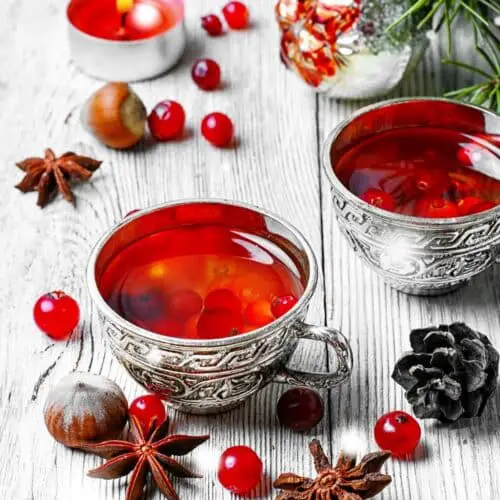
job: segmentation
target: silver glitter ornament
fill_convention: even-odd
[[[279,0],[276,6],[276,14],[281,33],[281,58],[284,64],[317,91],[338,98],[368,98],[384,95],[398,85],[407,73],[412,70],[420,59],[428,43],[425,33],[414,30],[410,19],[402,22],[388,33],[387,29],[406,12],[407,0]]]

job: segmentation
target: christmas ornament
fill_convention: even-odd
[[[409,19],[388,33],[387,28],[403,15],[407,5],[405,0],[301,0],[279,0],[276,6],[276,13],[281,35],[281,59],[285,66],[299,75],[309,86],[332,97],[343,98],[367,98],[385,94],[395,87],[414,66],[426,48],[427,40],[424,33],[416,33]]]
[[[496,388],[499,366],[499,354],[486,336],[473,330],[463,323],[454,324],[415,330],[411,331],[410,340],[413,351],[404,355],[396,364],[392,378],[407,391],[406,398],[413,407],[413,411],[418,418],[435,418],[446,422],[455,421],[460,418],[469,418],[481,415],[489,398]]]
[[[120,387],[114,382],[102,376],[83,372],[75,372],[66,376],[52,389],[47,398],[44,409],[44,420],[50,434],[59,442],[71,448],[81,448],[89,444],[119,437],[128,419],[128,403]]]
[[[384,489],[392,480],[391,476],[380,473],[380,469],[391,456],[390,452],[384,451],[369,454],[363,457],[360,463],[356,466],[356,459],[341,452],[337,464],[333,466],[325,454],[318,440],[314,439],[309,446],[318,477],[314,479],[299,476],[292,473],[282,473],[274,483],[274,487],[283,491],[278,495],[277,500],[311,500],[315,499],[342,500],[360,500],[374,497]]]

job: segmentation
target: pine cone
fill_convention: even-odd
[[[413,330],[410,335],[410,340],[413,351],[402,356],[396,364],[392,378],[407,391],[406,398],[413,407],[413,411],[418,418],[436,418],[445,422],[455,421],[460,418],[469,418],[481,415],[490,396],[496,388],[498,374],[499,354],[486,336],[471,329],[463,323]]]

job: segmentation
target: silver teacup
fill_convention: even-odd
[[[327,389],[337,386],[347,380],[352,368],[352,355],[348,342],[339,331],[320,326],[311,326],[304,323],[309,304],[317,283],[317,264],[311,247],[299,231],[284,221],[264,210],[239,203],[215,200],[187,200],[169,203],[145,210],[128,217],[106,234],[98,243],[92,252],[87,269],[87,280],[90,294],[99,311],[108,343],[113,353],[134,379],[149,391],[160,394],[173,407],[189,413],[205,414],[222,412],[235,407],[269,383],[276,382]],[[248,333],[228,338],[209,340],[197,340],[169,337],[144,330],[120,317],[105,301],[99,291],[99,280],[111,259],[132,242],[165,229],[188,224],[228,224],[232,227],[237,227],[275,245],[294,265],[305,283],[305,291],[294,308],[271,324]],[[310,339],[327,343],[335,350],[338,360],[335,370],[331,373],[315,373],[293,370],[286,366],[300,339]]]
[[[341,230],[359,256],[391,286],[404,292],[420,295],[436,295],[449,292],[465,284],[474,276],[496,263],[500,247],[500,206],[484,212],[457,218],[439,219],[428,219],[388,212],[368,204],[349,191],[335,174],[335,163],[344,151],[364,137],[386,130],[403,127],[428,126],[450,128],[469,134],[487,134],[498,137],[500,133],[500,116],[481,108],[444,99],[430,98],[389,100],[363,108],[359,112],[340,123],[327,137],[323,150],[323,165],[332,187],[333,204]],[[500,163],[489,175],[500,178]]]

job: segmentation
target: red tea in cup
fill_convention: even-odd
[[[135,241],[119,252],[107,265],[99,281],[100,292],[112,309],[128,321],[149,331],[173,337],[200,339],[225,338],[254,330],[272,322],[291,308],[303,293],[304,286],[300,273],[290,257],[279,247],[264,237],[248,233],[240,229],[210,224],[197,224],[166,229]]]
[[[417,126],[392,129],[377,133],[362,139],[341,155],[336,164],[335,172],[343,184],[353,193],[368,203],[388,211],[413,216],[432,218],[458,217],[478,213],[496,207],[500,202],[500,151],[498,145],[498,137],[465,134],[448,128],[426,127]]]

